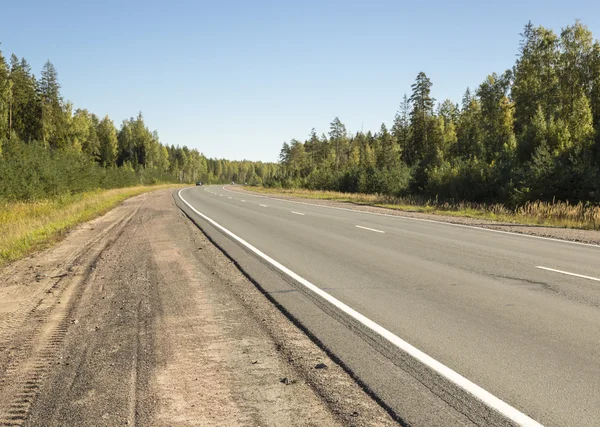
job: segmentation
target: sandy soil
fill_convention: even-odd
[[[395,425],[394,421],[351,378],[271,304],[203,234],[175,207],[170,190],[163,190],[130,199],[106,215],[76,229],[59,245],[0,269],[0,425],[63,426],[207,426],[222,425],[274,426]]]
[[[525,225],[464,217],[458,217],[446,215],[432,214],[362,205],[352,203],[328,200],[301,198],[284,194],[266,194],[250,191],[237,186],[226,186],[227,190],[242,192],[260,196],[272,197],[280,199],[333,207],[341,207],[365,212],[384,213],[384,214],[437,221],[472,226],[497,230],[572,241],[600,245],[600,230],[587,230],[550,227],[531,225]]]

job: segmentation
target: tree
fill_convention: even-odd
[[[98,124],[96,132],[98,140],[99,156],[99,162],[105,167],[111,167],[116,166],[118,144],[117,131],[113,121],[106,115]]]
[[[516,143],[513,128],[513,106],[508,97],[511,74],[509,70],[500,77],[495,73],[488,76],[485,81],[481,84],[477,92],[481,107],[481,113],[480,117],[485,145],[485,157],[487,162],[490,163],[494,160],[499,158],[502,152],[515,149]]]
[[[389,170],[396,166],[398,162],[398,154],[397,145],[393,137],[389,132],[385,124],[382,124],[379,132],[376,138],[379,140],[378,146],[379,150],[376,152],[377,166],[380,170]]]
[[[408,96],[405,94],[399,109],[396,114],[392,128],[392,134],[398,146],[401,157],[406,162],[405,156],[409,151],[408,147],[410,142],[410,102]]]
[[[42,113],[40,99],[37,93],[37,81],[31,71],[31,68],[25,59],[19,60],[13,53],[10,63],[10,78],[12,86],[12,93],[10,117],[10,132],[23,141],[28,142],[41,139],[41,115]]]
[[[462,159],[470,161],[483,158],[484,152],[484,143],[483,130],[481,124],[481,106],[479,101],[471,95],[470,89],[468,87],[463,97],[463,101],[460,115],[457,125],[457,140],[455,156]]]
[[[338,170],[341,165],[345,162],[347,153],[345,152],[347,148],[347,131],[345,126],[338,117],[334,117],[336,118],[331,122],[329,135],[331,144],[334,146],[335,152],[334,151],[335,159],[335,169]]]
[[[98,122],[97,118],[84,109],[77,109],[71,121],[71,144],[94,160],[98,160],[100,156],[100,144],[96,130]]]
[[[515,103],[515,132],[519,135],[541,106],[546,116],[546,120],[554,116],[559,107],[560,90],[557,64],[560,56],[558,38],[553,31],[541,27],[534,27],[530,21],[525,28],[520,45],[520,55],[514,68],[514,81],[512,89],[512,96]]]
[[[11,115],[12,95],[12,84],[9,73],[8,65],[0,50],[0,155],[2,150],[2,142],[4,138],[10,138]]]
[[[424,72],[420,72],[417,76],[415,83],[411,86],[412,93],[409,99],[412,105],[412,109],[410,114],[411,130],[411,143],[408,151],[404,157],[408,165],[414,164],[421,160],[426,149],[429,143],[429,136],[432,124],[431,119],[435,100],[431,96],[431,89],[432,85],[431,81]]]
[[[45,144],[55,148],[61,148],[67,145],[63,137],[64,126],[64,117],[61,103],[62,101],[60,94],[60,86],[58,82],[58,74],[53,64],[48,60],[43,66],[39,88],[41,104],[41,119],[42,141]]]
[[[591,60],[593,53],[593,39],[592,34],[587,27],[576,21],[574,25],[568,26],[562,30],[560,37],[560,43],[561,51],[558,63],[558,77],[560,88],[560,115],[563,120],[567,120],[573,112],[577,100],[582,94],[587,97],[591,95],[593,85],[593,81],[590,74],[591,68]]]

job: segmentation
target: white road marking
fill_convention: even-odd
[[[356,213],[373,215],[408,220],[426,222],[458,227],[469,228],[489,232],[513,235],[528,238],[553,241],[558,242],[591,247],[600,248],[600,245],[566,240],[555,238],[545,237],[507,231],[492,229],[470,225],[460,224],[428,219],[411,217],[400,215],[395,215],[382,213],[362,211],[346,208],[320,205],[312,203],[303,202],[258,195],[253,195],[253,197],[263,198],[273,200],[310,206],[338,210],[347,211]],[[232,193],[241,193],[238,191],[232,191],[223,187],[223,190]]]
[[[245,203],[246,201],[247,200],[242,200],[240,201]]]
[[[259,206],[264,207],[268,207],[268,206],[263,204],[259,204]]]
[[[600,278],[597,278],[578,274],[550,268],[541,266],[536,266],[536,268],[545,270],[562,274],[586,279],[600,282]]]
[[[385,233],[385,231],[383,231],[375,229],[362,226],[358,225],[355,225],[355,227],[362,229],[363,229],[379,233]]]
[[[232,199],[232,197],[228,197],[228,199]]]
[[[261,258],[311,291],[359,322],[397,347],[467,392],[485,404],[519,425],[529,427],[543,427],[539,423],[451,369],[439,362],[386,329],[350,307],[284,266],[210,218],[197,210],[181,196],[183,189],[178,194],[181,200],[194,212],[202,218],[247,248]]]
[[[292,211],[291,212],[292,214],[301,215],[305,216],[304,215],[306,214],[300,212]]]

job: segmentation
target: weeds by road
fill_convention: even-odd
[[[157,186],[140,186],[83,193],[75,195],[63,196],[53,199],[31,202],[22,202],[0,203],[0,266],[8,262],[13,261],[35,250],[42,249],[57,241],[61,240],[67,231],[76,225],[94,218],[105,213],[126,199],[146,192],[164,188],[178,187],[174,185],[159,185]]]

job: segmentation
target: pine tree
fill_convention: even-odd
[[[415,83],[411,86],[412,90],[412,94],[409,99],[412,105],[412,109],[410,114],[411,130],[411,142],[409,150],[404,157],[408,165],[413,165],[422,159],[429,144],[429,136],[431,132],[432,121],[431,120],[435,100],[431,96],[431,89],[432,85],[431,81],[424,72],[420,72],[417,76]]]
[[[334,148],[335,164],[335,169],[337,170],[344,165],[346,159],[347,139],[347,131],[345,126],[338,117],[334,117],[336,118],[331,122],[329,135],[330,141]]]
[[[58,80],[58,74],[53,64],[48,60],[44,65],[42,70],[39,91],[41,103],[41,119],[42,141],[45,144],[55,148],[59,147],[61,148],[67,145],[62,135],[64,123],[64,119],[62,107],[62,100],[60,94],[60,86]]]
[[[19,60],[13,53],[11,60],[10,78],[12,83],[11,125],[12,133],[25,142],[29,142],[41,139],[41,104],[37,92],[37,82],[31,71],[31,68],[25,59]]]
[[[378,147],[380,149],[376,152],[377,166],[379,170],[389,170],[396,166],[398,162],[398,153],[397,146],[393,137],[389,132],[385,124],[382,124],[379,132],[376,138],[379,140]]]
[[[407,161],[404,157],[409,150],[408,147],[410,143],[410,102],[408,96],[405,94],[399,109],[395,117],[392,129],[392,134],[398,146],[402,160]]]

